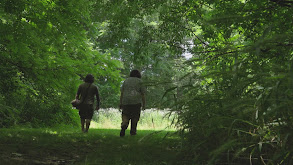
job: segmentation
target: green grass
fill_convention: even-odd
[[[181,164],[177,156],[178,150],[178,145],[180,141],[179,137],[173,133],[175,131],[164,131],[138,130],[137,135],[135,136],[130,136],[128,129],[126,136],[122,138],[119,135],[119,129],[95,129],[91,128],[88,134],[81,133],[78,128],[35,129],[27,128],[13,128],[11,129],[0,129],[0,164],[24,165],[39,164],[60,164],[93,165],[146,165],[156,165]]]

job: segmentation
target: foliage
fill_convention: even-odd
[[[184,154],[185,158],[198,162],[211,164],[222,163],[247,163],[252,162],[270,164],[292,164],[292,150],[290,146],[293,133],[292,124],[292,94],[292,23],[290,6],[278,5],[278,2],[270,1],[196,1],[187,1],[179,7],[175,7],[174,17],[179,15],[186,20],[184,28],[189,30],[193,45],[192,51],[193,58],[185,62],[185,76],[182,76],[183,84],[173,88],[182,91],[177,99],[180,106],[173,110],[179,114],[178,124],[183,127],[185,134],[188,154]]]
[[[168,28],[173,28],[171,27],[164,27],[166,26],[160,17],[161,12],[166,12],[164,7],[162,5],[168,4],[167,2],[159,1],[150,1],[150,3],[145,3],[142,1],[111,1],[108,0],[104,1],[95,2],[93,6],[93,20],[97,28],[96,34],[92,36],[92,42],[94,43],[94,47],[98,47],[103,51],[111,52],[112,57],[119,60],[123,63],[123,68],[121,68],[121,76],[124,78],[128,77],[131,70],[133,69],[137,69],[141,71],[143,75],[142,77],[147,87],[147,108],[159,107],[162,108],[170,106],[173,95],[168,93],[162,101],[161,99],[167,89],[173,87],[172,78],[176,73],[173,67],[174,64],[173,59],[180,56],[178,50],[180,46],[169,46],[174,44],[173,41],[176,42],[171,35],[164,31]]]
[[[96,77],[100,77],[107,76],[108,80],[119,81],[119,73],[116,68],[121,66],[119,62],[111,59],[109,54],[105,54],[93,49],[88,41],[87,31],[93,28],[91,24],[89,11],[90,3],[82,0],[69,1],[67,0],[63,1],[53,0],[47,1],[37,0],[5,0],[0,2],[0,52],[1,56],[0,60],[1,78],[0,92],[3,103],[1,105],[1,117],[4,117],[5,123],[1,123],[1,127],[11,126],[11,123],[20,124],[29,123],[33,126],[52,125],[60,123],[75,124],[77,117],[70,109],[69,101],[73,99],[81,78],[91,72]],[[12,115],[16,117],[7,117]]]
[[[250,162],[274,164],[290,164],[292,159],[292,151],[289,147],[292,142],[292,115],[291,110],[292,98],[292,3],[285,1],[263,0],[257,1],[243,0],[221,1],[199,0],[171,0],[167,1],[150,1],[147,5],[141,1],[116,1],[117,3],[110,1],[104,1],[98,4],[102,10],[106,5],[109,12],[99,12],[106,16],[98,19],[105,19],[101,30],[101,34],[97,39],[99,46],[110,50],[116,58],[121,60],[126,68],[121,72],[126,75],[133,68],[138,68],[143,71],[148,88],[149,98],[152,106],[161,106],[163,102],[179,115],[178,126],[182,128],[183,136],[186,140],[184,157],[196,163],[208,164],[225,163],[245,163]],[[186,60],[184,54],[192,54],[192,58]],[[163,100],[157,101],[163,96]],[[100,43],[105,40],[109,42]]]
[[[52,118],[57,122],[73,123],[77,116],[70,113],[68,103],[73,97],[80,79],[87,73],[93,73],[97,79],[96,83],[100,88],[104,107],[117,106],[119,101],[119,88],[122,78],[126,78],[132,69],[141,69],[148,90],[147,97],[148,107],[171,108],[170,112],[178,115],[177,125],[181,130],[185,144],[182,148],[184,158],[192,163],[205,164],[238,163],[292,164],[292,115],[293,62],[292,55],[292,3],[288,1],[266,0],[231,0],[227,1],[197,0],[171,0],[163,1],[151,0],[147,2],[140,0],[110,0],[96,1],[92,0],[56,1],[5,0],[0,2],[0,54],[1,83],[0,90],[0,115],[5,118],[0,125],[8,127],[12,123],[40,123],[39,119],[44,120],[44,124],[52,123]]]

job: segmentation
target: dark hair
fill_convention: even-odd
[[[141,75],[139,71],[137,70],[132,70],[130,73],[130,77],[134,77],[141,78]]]
[[[84,82],[90,83],[93,83],[94,81],[94,76],[91,74],[89,74],[85,77]]]

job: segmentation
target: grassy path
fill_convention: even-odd
[[[168,134],[172,134],[172,132],[161,132],[138,130],[138,135],[134,136],[130,136],[128,131],[124,138],[119,138],[119,130],[99,129],[90,129],[90,132],[86,134],[80,133],[78,129],[38,129],[16,128],[14,129],[0,129],[0,164],[24,165],[41,164],[45,165],[48,164],[61,164],[104,165],[158,165],[181,164],[177,158],[177,152],[176,147],[179,141],[178,137],[174,135],[165,137]]]

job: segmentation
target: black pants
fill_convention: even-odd
[[[129,124],[130,119],[131,121],[131,128],[130,133],[132,134],[136,134],[137,126],[137,124],[140,118],[141,108],[141,104],[136,104],[132,105],[123,105],[122,110],[122,119],[121,128],[126,130]]]

